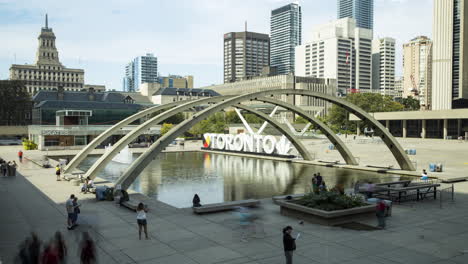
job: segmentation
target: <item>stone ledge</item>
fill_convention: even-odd
[[[331,211],[327,211],[318,209],[311,208],[289,202],[279,200],[275,202],[280,206],[280,211],[282,215],[296,217],[300,219],[319,224],[323,225],[332,226],[351,222],[355,222],[361,219],[364,219],[375,215],[375,205],[371,204],[365,206],[342,210]]]

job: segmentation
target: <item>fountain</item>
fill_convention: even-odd
[[[129,149],[128,145],[127,144],[112,160],[112,161],[125,164],[130,164],[133,160],[132,154]],[[105,147],[106,151],[110,151],[111,147],[112,147],[110,143],[109,145]]]

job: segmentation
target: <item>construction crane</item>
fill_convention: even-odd
[[[413,74],[412,73],[410,77],[412,82],[413,88],[411,91],[415,96],[419,94],[416,83],[415,79]]]

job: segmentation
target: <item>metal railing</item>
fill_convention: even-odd
[[[451,184],[451,187],[445,187],[447,188],[440,189],[437,191],[439,196],[440,205],[440,209],[444,208],[443,207],[444,202],[449,202],[454,203],[454,184]]]

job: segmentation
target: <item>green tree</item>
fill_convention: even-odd
[[[409,111],[415,111],[420,110],[420,104],[419,100],[416,99],[411,96],[406,97],[408,98],[403,98],[399,99],[399,103],[400,103],[404,106],[404,110]]]
[[[310,122],[301,116],[297,116],[294,122],[296,124],[306,124]]]
[[[23,82],[19,81],[4,80],[0,80],[0,125],[27,125],[31,124],[32,108],[33,104],[29,95]]]
[[[161,136],[163,136],[165,134],[174,127],[174,125],[169,123],[164,123],[161,128]]]
[[[160,123],[178,124],[184,121],[184,117],[183,113],[178,113],[168,118],[162,122]]]
[[[388,96],[384,96],[379,94],[369,93],[354,93],[346,96],[344,99],[363,109],[365,111],[369,113],[377,112],[381,112],[402,111],[405,107],[400,103],[393,101],[392,97]],[[346,130],[352,132],[356,132],[356,122],[349,122],[349,113],[343,108],[336,105],[333,105],[330,109],[328,114],[326,118],[326,122],[335,132],[344,131]]]

